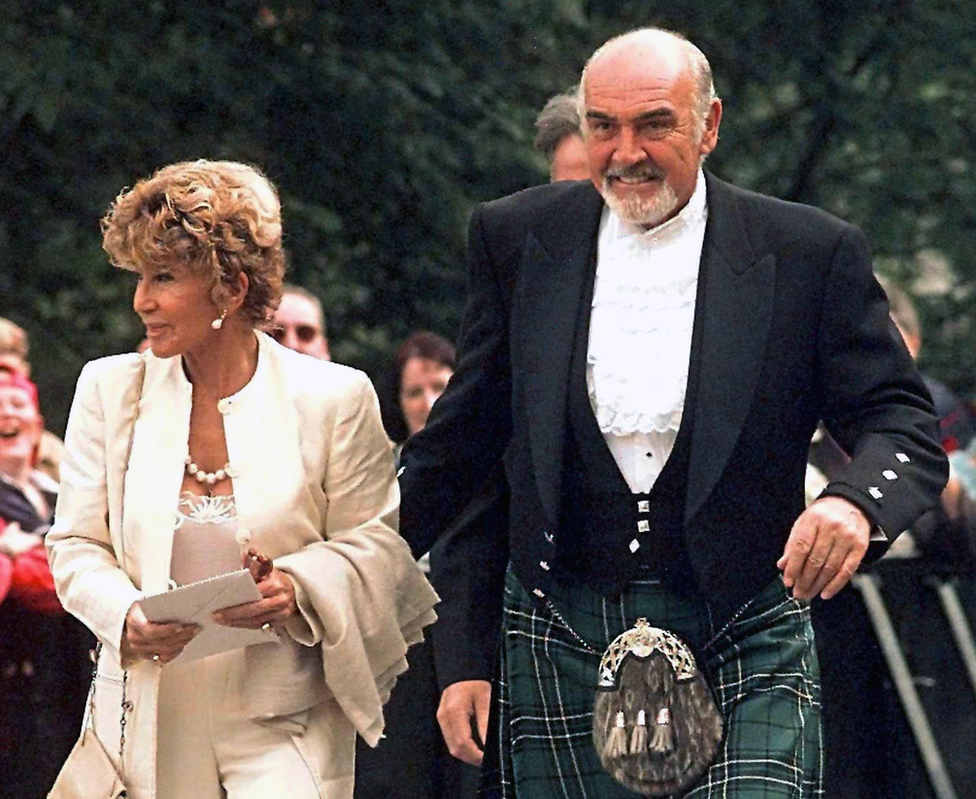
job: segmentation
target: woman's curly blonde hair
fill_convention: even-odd
[[[186,266],[194,273],[213,277],[212,299],[220,307],[225,286],[233,286],[242,272],[248,276],[248,291],[240,310],[255,326],[268,320],[279,303],[285,269],[280,208],[277,190],[257,168],[237,162],[199,160],[168,165],[119,195],[101,222],[104,248],[115,266],[132,271]]]

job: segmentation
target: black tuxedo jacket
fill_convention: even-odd
[[[804,508],[804,477],[809,441],[820,419],[853,460],[825,491],[854,502],[891,540],[937,500],[948,473],[930,400],[889,317],[886,297],[873,276],[869,250],[861,231],[821,211],[740,190],[707,174],[708,215],[700,271],[703,286],[694,320],[701,343],[684,514],[684,538],[699,590],[713,602],[719,616],[729,615],[770,581],[792,525]],[[560,517],[568,377],[581,296],[593,273],[602,199],[589,182],[563,182],[528,190],[478,207],[470,223],[468,254],[471,287],[459,344],[459,367],[422,431],[403,450],[401,532],[419,555],[447,532],[433,552],[435,584],[443,599],[434,633],[440,684],[490,677],[499,627],[503,575],[508,561],[527,590],[545,597],[560,547]],[[872,544],[868,557],[880,557],[886,544]]]

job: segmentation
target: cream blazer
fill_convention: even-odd
[[[220,402],[242,536],[293,578],[300,612],[288,624],[284,642],[246,648],[247,712],[256,719],[297,721],[323,755],[322,781],[343,796],[350,792],[355,731],[375,746],[383,730],[382,708],[396,676],[406,668],[405,652],[435,618],[432,608],[437,599],[397,532],[399,497],[390,447],[382,426],[375,392],[364,373],[294,353],[259,332],[257,371],[242,390]],[[120,645],[125,617],[132,603],[146,595],[167,591],[176,508],[187,452],[192,391],[179,358],[158,359],[149,352],[108,357],[88,363],[80,375],[69,418],[56,519],[46,539],[53,577],[63,606],[87,625],[104,645],[99,670],[109,682],[121,678]],[[128,697],[134,702],[126,730],[125,772],[155,773],[156,711],[160,668],[142,660],[128,664]],[[95,704],[115,720],[96,729],[111,754],[118,751],[118,705],[103,697]]]

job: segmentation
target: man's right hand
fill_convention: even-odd
[[[486,736],[491,692],[491,683],[483,680],[469,680],[451,684],[443,691],[437,714],[437,719],[451,755],[476,767],[481,764]]]

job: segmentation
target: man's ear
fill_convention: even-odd
[[[707,155],[713,151],[717,145],[719,136],[719,129],[722,116],[722,101],[718,98],[714,98],[710,105],[709,111],[706,117],[700,145],[700,154],[703,156]]]

